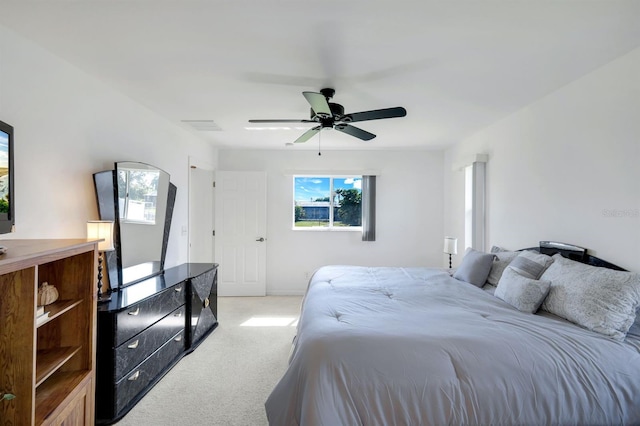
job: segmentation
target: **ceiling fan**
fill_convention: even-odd
[[[267,119],[249,120],[250,123],[318,123],[318,125],[308,130],[293,142],[300,143],[307,141],[324,128],[331,128],[366,141],[373,139],[376,135],[354,126],[349,123],[406,116],[406,110],[402,107],[396,107],[345,114],[343,105],[335,103],[329,102],[335,93],[335,90],[330,88],[324,88],[319,93],[307,91],[303,92],[303,95],[309,103],[311,107],[311,115],[310,119]]]

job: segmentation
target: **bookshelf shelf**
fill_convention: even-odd
[[[35,424],[39,425],[48,423],[54,412],[59,410],[64,401],[68,398],[73,391],[78,389],[86,382],[90,379],[91,371],[58,372],[49,378],[42,386],[38,387],[36,394],[36,401]],[[90,423],[81,423],[84,424],[93,424],[93,418]]]
[[[54,373],[76,354],[80,349],[80,347],[62,347],[60,348],[56,348],[37,351],[36,362],[36,382],[35,384],[36,388],[41,385],[44,381]]]
[[[50,305],[45,306],[45,312],[49,312],[48,318],[44,319],[36,325],[39,327],[45,324],[68,311],[69,310],[80,304],[83,300],[59,300]]]

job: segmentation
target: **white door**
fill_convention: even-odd
[[[214,209],[213,205],[214,199],[213,193],[214,189],[213,186],[214,174],[213,170],[195,166],[191,166],[189,180],[189,247],[188,254],[189,262],[195,263],[199,262],[206,263],[212,263],[214,260],[214,240],[213,236],[214,224]]]
[[[264,296],[266,292],[266,175],[262,172],[241,172],[219,171],[216,175],[215,198],[215,259],[219,265],[218,296]]]

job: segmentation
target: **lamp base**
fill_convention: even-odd
[[[111,301],[111,294],[109,293],[105,293],[98,295],[97,302],[99,304],[107,303]]]
[[[102,290],[103,282],[102,284],[103,273],[102,275],[103,268],[102,264],[103,260],[103,254],[104,253],[100,252],[98,258],[98,272],[97,279],[98,277],[97,288],[97,304],[106,303],[111,301],[111,297],[110,293],[103,293]]]

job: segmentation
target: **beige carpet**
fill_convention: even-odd
[[[237,425],[258,426],[267,424],[264,406],[265,400],[285,370],[301,302],[301,297],[268,296],[264,297],[223,297],[218,299],[218,314],[220,325],[193,353],[183,358],[117,425],[121,426],[132,425],[140,426],[151,425]]]

